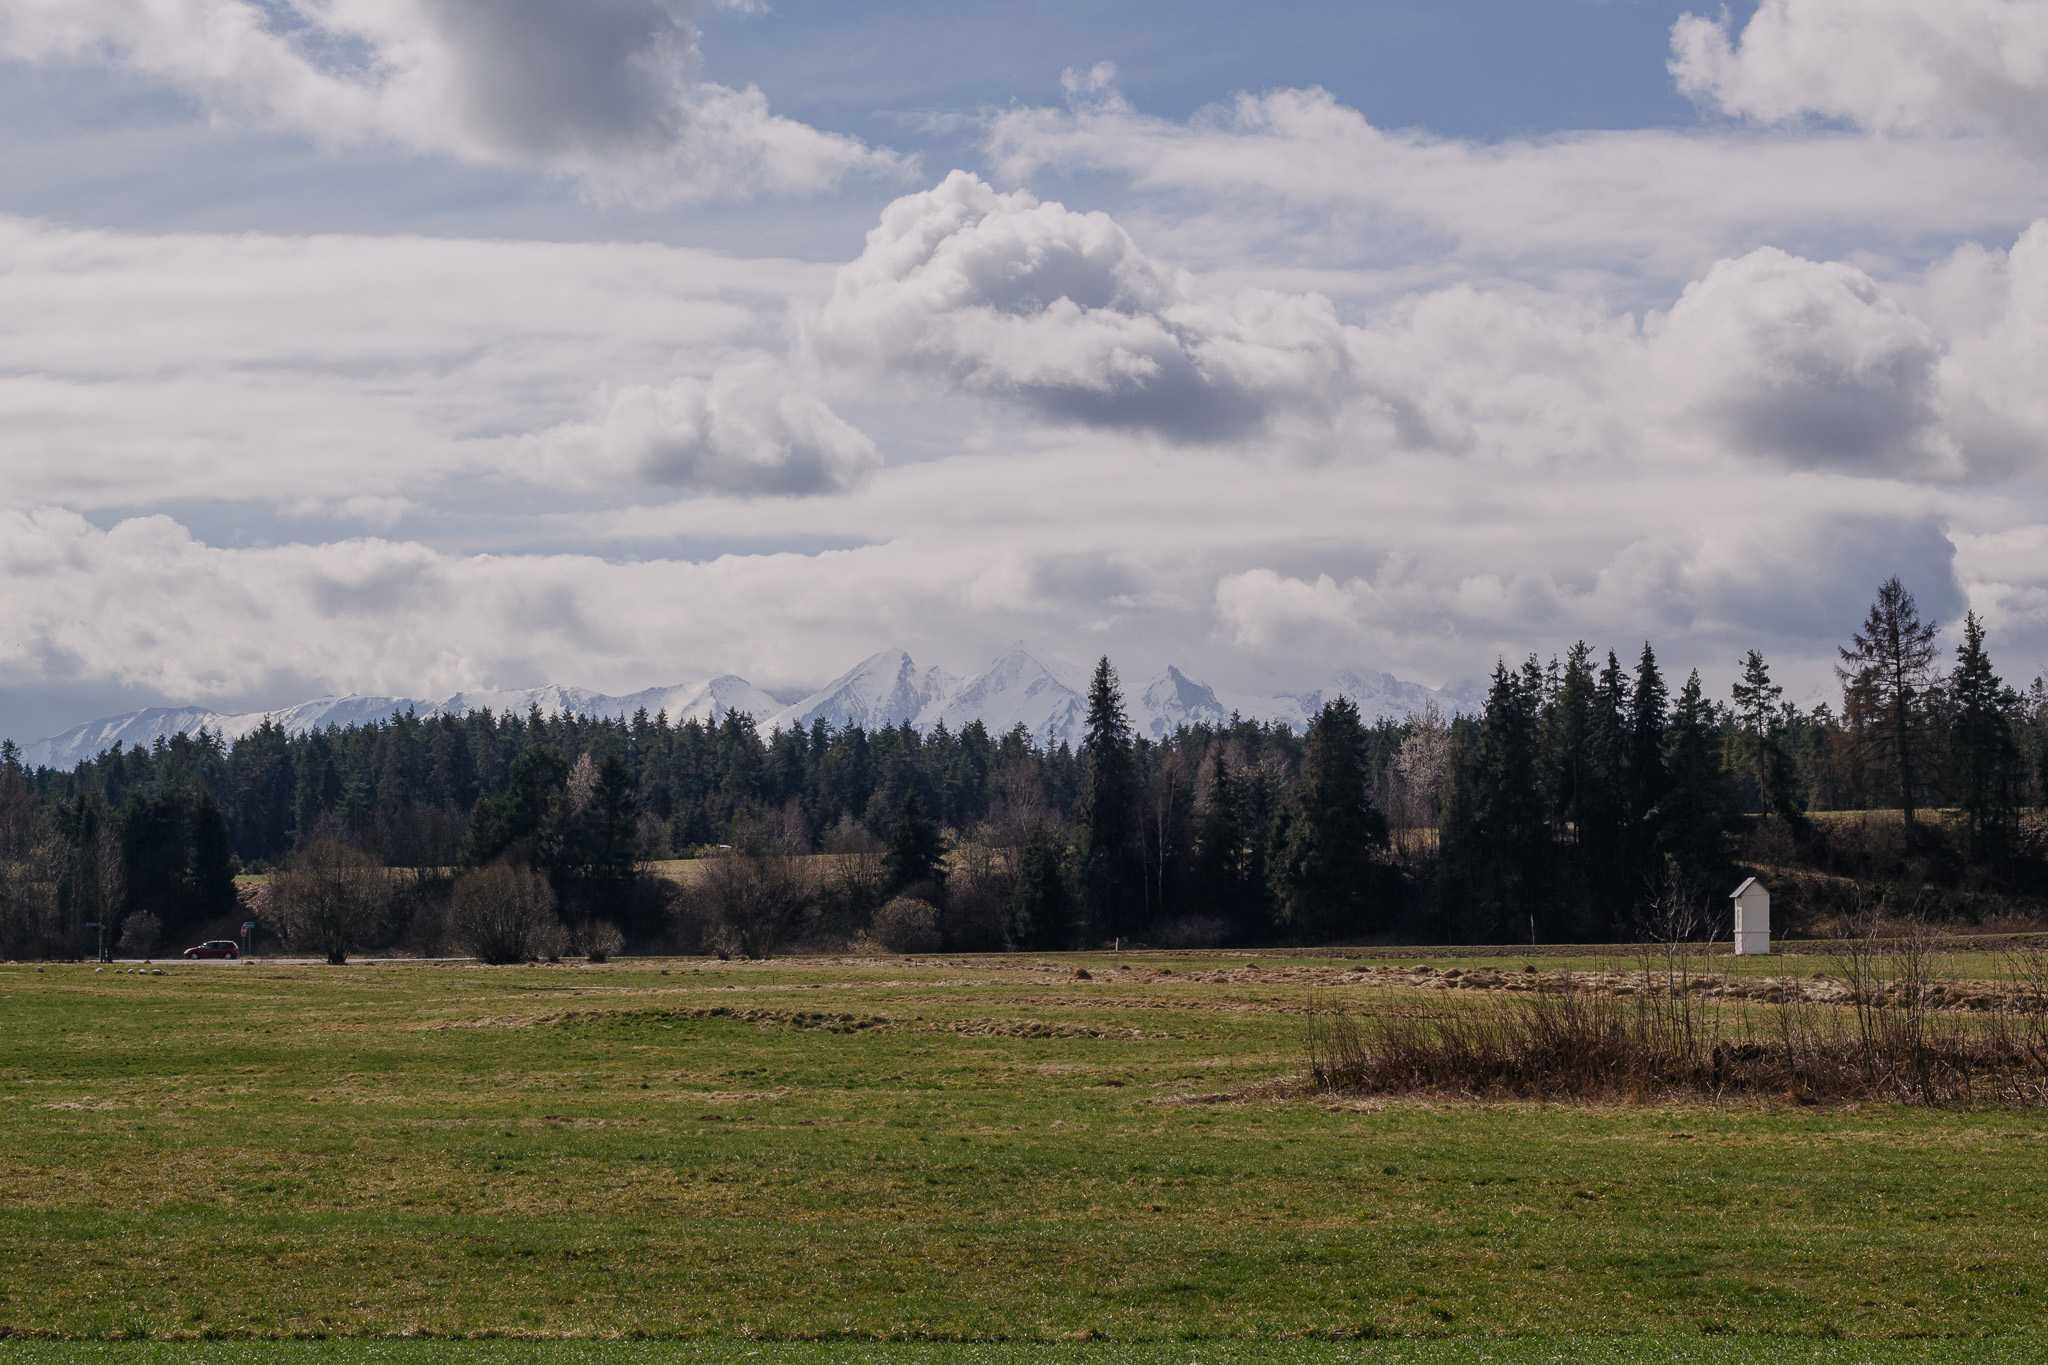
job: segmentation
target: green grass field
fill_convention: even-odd
[[[562,967],[178,965],[152,977],[57,965],[0,967],[0,1339],[0,1356],[25,1360],[244,1361],[268,1338],[304,1338],[279,1359],[583,1361],[608,1340],[622,1360],[1009,1361],[1051,1342],[1078,1360],[1927,1360],[2048,1358],[2048,1114],[2037,1111],[1334,1103],[1292,1086],[1317,958],[1218,954],[722,963],[687,960]],[[1436,1007],[1443,992],[1352,987],[1382,1008]]]

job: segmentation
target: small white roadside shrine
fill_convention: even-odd
[[[1737,955],[1768,955],[1770,951],[1770,894],[1754,876],[1745,879],[1732,893],[1734,950]]]

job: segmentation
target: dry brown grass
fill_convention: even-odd
[[[1833,978],[1822,983],[1743,982],[1739,993],[1693,974],[1685,955],[1648,956],[1636,978],[1532,977],[1515,989],[1439,1010],[1351,1012],[1321,997],[1310,1011],[1304,1038],[1309,1074],[1320,1090],[1341,1094],[1418,1094],[1637,1102],[1681,1096],[1768,1096],[1809,1103],[1880,1099],[1915,1104],[2048,1104],[2048,951],[2034,946],[2015,952],[2010,985],[1994,992],[1957,990],[1933,974],[1934,950],[1928,940],[1863,937],[1838,944]]]

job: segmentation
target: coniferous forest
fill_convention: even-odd
[[[1650,643],[1624,657],[1577,642],[1558,656],[1498,663],[1481,713],[1366,723],[1349,700],[1330,701],[1305,733],[1239,720],[1152,739],[1132,735],[1108,658],[1091,678],[1086,742],[1043,751],[1022,731],[827,728],[762,735],[747,715],[678,725],[644,712],[625,721],[483,712],[292,736],[271,725],[230,746],[207,732],[100,756],[70,772],[24,769],[11,742],[0,750],[0,955],[69,955],[176,948],[256,921],[259,941],[336,956],[373,949],[462,950],[486,901],[532,901],[538,920],[505,951],[518,955],[615,947],[764,954],[800,946],[1043,950],[1123,941],[1175,946],[1356,942],[1608,942],[1673,931],[1710,934],[1739,875],[1766,872],[1796,922],[1874,895],[1948,916],[2026,915],[2048,884],[2048,682],[2019,689],[2002,679],[1974,615],[1947,658],[1905,586],[1890,580],[1840,648],[1841,704],[1791,705],[1760,652],[1748,652],[1728,693],[1710,696],[1698,674],[1667,678]]]

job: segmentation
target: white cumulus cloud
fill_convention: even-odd
[[[1870,137],[1833,131],[1663,130],[1569,131],[1489,142],[1381,127],[1322,88],[1246,91],[1179,122],[1146,114],[1095,89],[1063,106],[1010,108],[991,121],[985,149],[1000,180],[1024,185],[1047,174],[1097,172],[1116,177],[1182,239],[1230,260],[1349,262],[1378,268],[1450,262],[1547,283],[1567,272],[1622,273],[1675,282],[1768,240],[1809,251],[1915,245],[1932,236],[2015,232],[2038,215],[2048,191],[2048,168],[2002,141]]]
[[[852,172],[901,170],[897,155],[772,113],[760,89],[715,83],[701,74],[695,0],[174,0],[12,0],[0,9],[0,55],[22,61],[109,64],[192,95],[218,121],[298,133],[330,147],[378,143],[482,165],[537,170],[576,179],[597,199],[652,204],[712,197],[818,191]]]
[[[1962,473],[1964,456],[1953,435],[1943,428],[1942,348],[1931,326],[1907,313],[1862,271],[1840,263],[1817,263],[1766,248],[1720,264],[1685,289],[1652,341],[1668,397],[1678,405],[1680,419],[1698,423],[1706,437],[1735,452],[1758,455],[1798,467],[1826,467],[1940,477]]]
[[[944,378],[964,390],[1015,402],[1052,421],[1147,431],[1197,443],[1243,437],[1290,418],[1324,422],[1345,399],[1352,369],[1344,330],[1327,298],[1251,290],[1217,296],[1198,293],[1190,278],[1147,257],[1114,219],[1019,193],[1000,193],[972,174],[956,171],[934,189],[899,199],[887,207],[860,257],[840,270],[833,291],[809,331],[816,351],[832,363]]]
[[[1729,17],[1683,16],[1673,27],[1671,69],[1681,89],[1696,100],[1727,113],[1764,122],[1781,122],[1808,114],[1850,122],[1885,134],[1994,134],[2041,153],[2048,153],[2048,9],[2035,0],[1764,0],[1738,32]]]
[[[801,495],[845,491],[869,477],[881,462],[874,443],[816,396],[804,390],[782,365],[765,356],[718,367],[707,380],[685,376],[660,385],[626,385],[610,391],[593,420],[565,424],[533,439],[549,468],[599,484],[619,477],[684,492],[714,492],[738,495]]]

